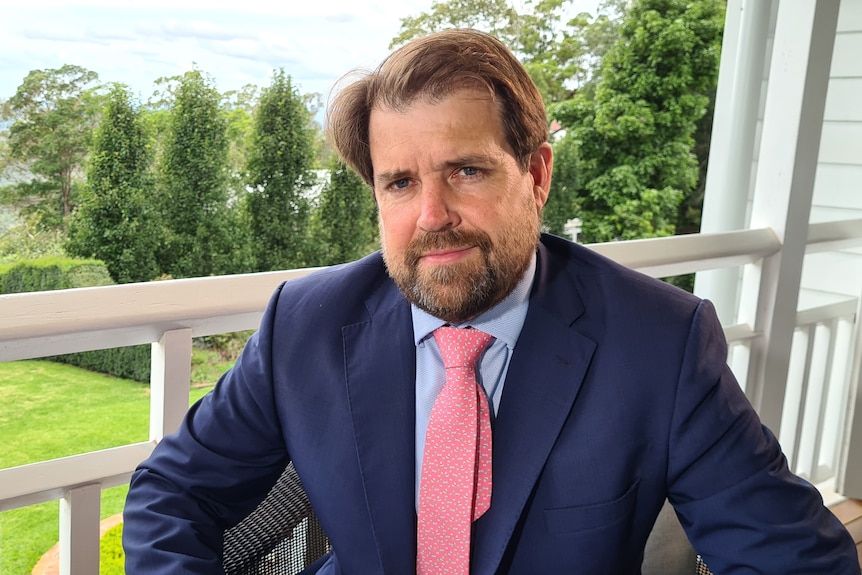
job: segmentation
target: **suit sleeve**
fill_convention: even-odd
[[[237,523],[263,499],[289,460],[282,436],[273,393],[271,345],[276,304],[280,287],[267,308],[259,331],[250,339],[234,367],[223,376],[213,390],[190,409],[177,432],[164,438],[133,474],[124,511],[123,544],[126,556],[126,572],[131,574],[156,573],[210,574],[223,572],[222,559],[223,531]]]
[[[760,421],[726,364],[726,345],[720,325],[710,302],[701,302],[694,316],[679,379],[669,444],[668,487],[670,500],[696,550],[716,575],[727,573],[769,573],[818,575],[856,574],[860,572],[855,546],[847,531],[823,503],[818,491],[810,484],[791,473],[776,438]]]

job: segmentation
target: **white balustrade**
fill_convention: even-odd
[[[98,572],[98,522],[101,490],[128,482],[131,473],[164,435],[176,429],[187,408],[192,338],[255,328],[276,284],[311,273],[310,269],[20,294],[0,295],[0,362],[146,343],[152,343],[150,441],[0,470],[0,511],[53,500],[61,500],[60,554],[62,575],[86,575]],[[796,319],[799,346],[805,349],[800,381],[786,386],[794,392],[784,410],[780,435],[789,437],[795,468],[818,480],[834,472],[847,418],[844,408],[854,387],[850,385],[856,300],[801,312]],[[771,229],[760,229],[600,244],[587,246],[626,265],[658,278],[704,270],[755,264],[781,250],[781,243]],[[810,225],[809,251],[862,245],[862,221]],[[724,326],[733,356],[747,366],[737,373],[746,374],[750,344],[762,337],[749,324]]]

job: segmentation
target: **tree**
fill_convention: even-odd
[[[309,243],[310,193],[316,179],[311,169],[314,159],[313,137],[310,128],[310,116],[302,98],[294,87],[290,78],[283,69],[275,72],[270,86],[263,90],[255,117],[248,158],[247,174],[250,191],[245,198],[246,214],[252,235],[256,269],[263,271],[303,267],[311,259],[314,249]]]
[[[229,194],[228,146],[225,115],[220,106],[221,96],[209,80],[198,69],[185,73],[177,86],[159,170],[158,201],[160,216],[166,228],[165,242],[160,246],[160,269],[175,277],[196,277],[245,271],[242,250],[237,249],[235,230],[239,229],[236,214],[228,206]]]
[[[625,6],[625,0],[608,0],[600,4],[598,16],[594,19],[584,12],[570,18],[568,16],[573,4],[573,0],[538,0],[525,2],[521,12],[517,11],[508,0],[440,0],[433,2],[430,11],[401,19],[401,32],[392,40],[390,47],[398,46],[410,40],[429,33],[455,27],[480,29],[495,36],[508,46],[522,62],[542,94],[546,104],[567,100],[590,79],[610,39],[615,37],[615,16]]]
[[[693,152],[695,124],[706,114],[710,91],[716,80],[725,3],[720,0],[633,0],[619,28],[620,37],[604,56],[600,80],[593,101],[581,93],[554,108],[554,117],[570,129],[579,146],[579,166],[582,184],[577,197],[577,215],[582,221],[583,241],[592,242],[670,235],[675,232],[680,202],[697,186],[698,166]]]
[[[577,143],[571,134],[567,134],[553,144],[554,152],[554,159],[553,174],[549,196],[543,210],[543,229],[550,233],[561,236],[565,235],[565,224],[574,217],[577,194],[578,175],[577,164]]]
[[[24,180],[6,187],[4,197],[5,202],[21,207],[25,213],[39,213],[41,222],[48,227],[62,227],[75,204],[75,177],[80,171],[86,156],[101,104],[95,83],[99,80],[96,73],[75,65],[65,65],[58,69],[34,70],[28,74],[14,96],[2,107],[2,120],[12,122],[8,136],[8,160],[28,175]]]
[[[111,90],[101,124],[96,132],[87,171],[87,184],[82,194],[82,201],[70,219],[67,250],[70,254],[86,258],[95,258],[104,262],[114,281],[120,283],[152,280],[159,275],[156,254],[161,233],[152,202],[147,196],[153,194],[153,183],[150,171],[151,156],[149,136],[145,131],[140,109],[134,106],[128,88],[116,84]]]
[[[370,253],[379,247],[377,236],[377,207],[371,190],[358,175],[337,159],[333,159],[330,165],[330,180],[322,189],[319,203],[312,220],[313,237],[315,243],[319,248],[316,265],[332,265],[352,261]]]
[[[244,172],[248,162],[247,156],[259,94],[259,86],[248,84],[238,91],[230,91],[223,94],[223,107],[226,111],[227,127],[227,136],[229,144],[229,151],[228,155],[231,175],[233,182],[233,188],[237,191],[243,187],[246,179]]]

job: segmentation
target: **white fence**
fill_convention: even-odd
[[[292,271],[204,278],[0,296],[0,362],[146,343],[152,343],[150,441],[0,470],[0,511],[60,499],[60,554],[62,575],[90,575],[98,572],[100,490],[128,482],[131,472],[165,434],[176,429],[188,406],[192,337],[256,328],[266,302],[279,281],[297,278],[314,270]],[[853,363],[857,301],[806,311],[797,315],[797,332],[792,353],[794,359],[784,401],[780,433],[795,470],[818,482],[834,474],[849,418],[845,408],[856,391],[849,372]],[[658,278],[705,270],[754,264],[782,249],[781,244],[769,228],[714,234],[704,234],[594,245],[590,247],[622,263]],[[810,225],[808,252],[862,245],[862,221]],[[733,350],[745,350],[762,335],[748,325],[729,325],[724,329]],[[739,379],[745,383],[749,365]]]

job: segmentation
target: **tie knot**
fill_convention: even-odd
[[[479,358],[494,338],[490,335],[479,330],[448,327],[441,327],[434,331],[434,337],[440,350],[445,368],[466,367],[474,369]]]

